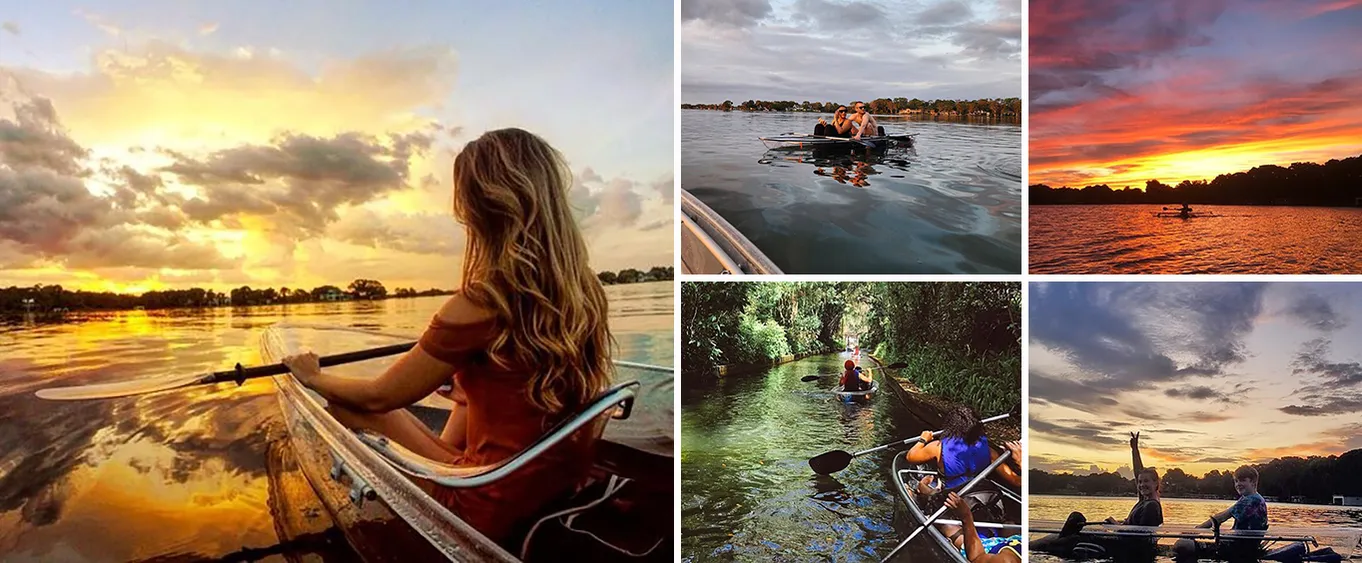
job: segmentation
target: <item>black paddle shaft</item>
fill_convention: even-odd
[[[231,370],[216,372],[203,380],[204,383],[236,382],[239,386],[249,379],[284,374],[290,371],[288,367],[281,363],[246,368],[239,363]],[[417,342],[411,342],[320,357],[319,362],[321,367],[327,367],[399,354],[411,350]]]

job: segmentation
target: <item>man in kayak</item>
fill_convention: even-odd
[[[925,476],[918,484],[918,493],[925,495],[935,495],[960,489],[985,469],[1000,455],[991,448],[982,423],[971,408],[963,405],[956,407],[947,413],[944,423],[944,430],[939,440],[934,439],[930,430],[922,432],[921,441],[905,454],[909,462],[916,464],[934,463],[941,476],[941,485],[937,487],[933,476]],[[987,521],[1001,521],[1005,519],[1001,493],[987,480],[963,496],[971,511],[988,515]],[[1005,445],[1011,454],[1010,459],[995,470],[995,476],[1008,485],[1019,489],[1021,485],[1021,451],[1018,442],[1009,442]],[[961,527],[938,524],[939,529],[959,547],[965,547]],[[983,533],[989,536],[996,536],[996,530],[989,529]]]
[[[1234,472],[1235,488],[1240,497],[1231,507],[1212,516],[1198,528],[1217,528],[1230,518],[1234,518],[1233,530],[1265,531],[1269,528],[1267,504],[1265,500],[1258,492],[1259,475],[1256,469],[1250,466],[1241,466]],[[1183,537],[1174,544],[1174,553],[1176,561],[1190,561],[1204,558],[1234,560],[1247,559],[1256,559],[1261,547],[1261,541],[1247,539],[1223,540],[1217,544],[1199,542]]]
[[[854,105],[854,113],[850,119],[857,124],[856,133],[852,138],[858,140],[863,137],[873,137],[879,135],[878,131],[879,127],[874,117],[867,111],[866,104],[862,102],[856,102]]]
[[[1005,538],[993,535],[981,536],[975,526],[973,514],[967,501],[953,491],[948,494],[945,504],[961,523],[963,543],[961,551],[969,563],[1020,563],[1022,546],[1020,533]]]
[[[1071,556],[1077,549],[1090,556],[1098,556],[1098,553],[1108,552],[1114,555],[1131,555],[1130,560],[1144,560],[1152,556],[1155,542],[1141,538],[1111,538],[1085,537],[1079,533],[1086,524],[1086,519],[1080,512],[1073,512],[1064,526],[1066,531],[1058,535],[1051,535],[1030,541],[1032,551]],[[1113,517],[1109,517],[1104,521],[1108,524],[1155,527],[1163,525],[1163,516],[1161,506],[1161,483],[1156,469],[1143,466],[1139,449],[1139,432],[1133,432],[1129,442],[1132,454],[1132,463],[1136,478],[1138,500],[1125,519],[1118,521]]]
[[[871,377],[869,373],[864,371],[851,360],[847,360],[844,364],[845,370],[839,383],[840,387],[842,391],[861,391],[868,390],[871,386]]]
[[[852,121],[847,116],[847,107],[840,107],[835,111],[832,123],[827,123],[825,119],[820,118],[818,125],[815,126],[815,135],[836,137],[848,137],[855,134],[855,126]]]

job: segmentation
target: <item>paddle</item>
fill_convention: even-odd
[[[284,374],[290,371],[282,363],[245,368],[239,363],[231,370],[196,375],[164,377],[160,378],[87,385],[49,388],[38,390],[36,396],[49,400],[77,400],[114,398],[145,394],[198,385],[208,385],[227,382],[235,382],[239,385],[248,379]],[[318,361],[322,367],[327,367],[404,353],[414,347],[416,343],[411,342],[321,357]]]
[[[962,488],[957,493],[962,496],[968,494],[975,486],[986,478],[999,466],[1012,456],[1010,451],[1005,451],[983,471],[977,475]],[[943,505],[919,527],[905,539],[901,541],[889,555],[883,559],[882,563],[889,561],[906,545],[947,511],[949,507]]]
[[[801,382],[809,382],[816,381],[823,378],[830,377],[839,377],[842,373],[835,373],[831,374],[818,374],[801,377]],[[908,367],[908,364],[902,362],[898,362],[893,364],[871,368],[864,368],[868,371],[872,371],[878,369],[899,369]]]
[[[913,444],[921,441],[921,435],[854,453],[838,450],[830,451],[819,455],[809,460],[809,465],[816,473],[823,474],[834,473],[846,468],[852,459],[867,454],[893,447]],[[1010,413],[995,416],[980,421],[986,423],[1001,420],[1014,415]],[[933,437],[939,436],[944,430],[933,431]]]

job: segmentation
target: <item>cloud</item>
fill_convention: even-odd
[[[1281,412],[1291,415],[1311,417],[1336,415],[1362,412],[1362,363],[1330,361],[1331,341],[1325,338],[1316,338],[1303,344],[1292,363],[1292,375],[1306,379],[1306,383],[1293,392],[1293,396],[1300,397],[1299,403],[1279,408]]]
[[[80,160],[88,156],[88,151],[72,140],[62,128],[50,99],[38,97],[13,103],[14,119],[0,119],[0,164],[6,164],[15,169],[21,169],[35,167],[48,169],[61,174],[74,175],[81,171]]]
[[[1053,382],[1042,375],[1038,388],[1033,370],[1032,396],[1066,404],[1089,404],[1111,394],[1148,388],[1156,382],[1174,383],[1196,377],[1222,374],[1225,367],[1245,361],[1244,341],[1261,309],[1262,285],[1249,284],[1050,284],[1045,291],[1033,292],[1030,301],[1030,337],[1033,344],[1043,346],[1066,358],[1080,373]],[[1160,311],[1178,311],[1172,318]],[[1174,361],[1173,356],[1189,358]]]
[[[210,35],[217,31],[219,27],[219,23],[207,23],[200,26],[198,30],[199,34],[205,36]]]
[[[863,32],[870,29],[882,29],[886,23],[887,17],[885,9],[873,3],[853,0],[848,2],[833,2],[826,0],[795,0],[794,5],[793,17],[798,21],[813,23],[819,30],[827,32]]]
[[[682,0],[681,5],[681,17],[683,21],[701,20],[718,25],[739,28],[751,27],[772,13],[772,8],[769,1],[765,0]]]
[[[787,3],[765,5],[759,19],[732,17],[682,18],[682,101],[686,103],[717,103],[726,99],[841,101],[887,97],[934,99],[964,99],[1020,97],[1021,13],[982,7],[939,5],[920,10],[917,6],[883,0],[841,2],[829,0],[797,0]],[[685,1],[682,11],[698,10]]]
[[[0,29],[1,29],[15,36],[19,36],[21,33],[21,29],[19,25],[15,22],[11,21],[5,21],[0,24]]]
[[[278,227],[313,235],[322,232],[328,224],[337,220],[337,207],[360,205],[409,188],[410,158],[429,149],[432,139],[424,134],[396,135],[385,140],[356,133],[349,133],[327,138],[290,134],[284,135],[269,145],[244,145],[197,158],[170,151],[174,163],[159,171],[175,175],[180,183],[199,187],[203,194],[183,200],[183,209],[190,218],[205,223],[240,215],[269,216]]]
[[[1328,300],[1316,292],[1306,290],[1294,295],[1285,312],[1289,316],[1296,319],[1306,326],[1325,332],[1335,331],[1342,328],[1347,324],[1334,309]]]
[[[1226,403],[1233,403],[1237,401],[1232,399],[1220,391],[1206,386],[1191,386],[1184,388],[1171,388],[1164,391],[1165,395],[1173,398],[1177,398],[1201,401],[1211,400]]]

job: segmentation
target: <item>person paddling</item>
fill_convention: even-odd
[[[1021,556],[1022,544],[1020,534],[1005,537],[1001,537],[991,534],[981,535],[975,525],[972,512],[967,501],[952,490],[944,503],[961,522],[963,544],[960,551],[970,563],[1019,563],[1023,560]]]
[[[982,423],[971,407],[960,405],[947,412],[944,424],[944,430],[939,440],[934,439],[930,430],[922,432],[920,442],[904,454],[908,462],[916,464],[934,463],[941,475],[940,485],[936,485],[937,480],[929,475],[920,480],[916,490],[923,495],[937,495],[960,489],[992,463],[1000,454],[991,448]],[[963,496],[970,510],[990,515],[989,520],[1003,520],[1002,495],[988,480]],[[1020,468],[1021,458],[1020,443],[1009,441],[1006,445],[1011,454],[1010,459],[995,470],[997,479],[1012,487],[1021,488]],[[944,534],[952,539],[957,547],[964,547],[963,532],[959,526],[938,525]],[[989,537],[997,535],[995,529],[982,532]]]
[[[864,371],[851,360],[847,360],[844,364],[845,370],[839,383],[841,391],[863,391],[869,389],[871,381],[870,375]]]

